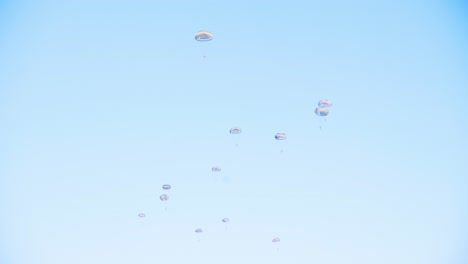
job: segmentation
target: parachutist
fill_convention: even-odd
[[[232,135],[238,135],[242,133],[242,131],[240,127],[232,127],[229,132]],[[237,139],[235,141],[236,143],[236,147],[238,147]]]

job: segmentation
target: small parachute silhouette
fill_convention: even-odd
[[[169,198],[170,197],[166,194],[162,194],[161,196],[160,194],[160,200],[163,201],[167,201]]]
[[[323,99],[318,102],[318,106],[322,108],[330,107],[332,106],[332,102],[330,100],[326,99]]]
[[[207,41],[211,41],[213,38],[213,34],[211,32],[204,30],[200,30],[202,31],[198,31],[195,35],[195,39],[196,41],[200,41],[204,42]]]
[[[277,251],[279,252],[279,245],[276,243],[278,243],[280,242],[280,238],[275,238],[271,241],[274,243],[277,244]]]
[[[222,221],[225,225],[225,230],[227,231],[228,230],[229,220],[230,222],[229,218],[223,218]]]
[[[137,215],[141,218],[145,217],[147,216],[143,213],[141,213]]]
[[[278,133],[275,135],[275,139],[281,141],[283,141],[287,139],[287,137],[285,133]],[[284,143],[279,144],[281,145],[281,149],[280,152],[283,153]]]
[[[213,178],[214,182],[218,182],[221,178],[218,176],[221,176],[217,173],[220,173],[222,169],[220,168],[222,167],[217,166],[213,166],[212,169],[211,169],[214,174],[213,173]]]
[[[286,140],[287,138],[286,134],[284,133],[278,133],[275,135],[275,139],[278,140]]]
[[[198,31],[195,35],[195,40],[199,42],[207,42],[212,40],[213,39],[213,35],[211,32],[204,30],[200,30],[202,31]],[[203,58],[204,59],[206,59],[206,57],[203,45],[202,44],[201,50],[202,48]]]
[[[319,116],[327,116],[329,114],[329,110],[326,108],[322,107],[318,107],[315,109],[315,113]]]
[[[330,107],[332,106],[332,102],[330,100],[326,99],[323,99],[318,102],[318,106],[315,110],[316,115],[324,117],[328,116],[329,112],[328,107]],[[320,124],[320,130],[322,130],[322,126]],[[324,122],[326,122],[326,118],[325,117]]]
[[[240,127],[232,127],[229,132],[230,132],[231,135],[238,135],[242,133],[242,131]],[[236,137],[234,141],[235,141],[236,147],[238,147],[238,138]]]
[[[197,237],[198,242],[200,242],[200,238],[203,231],[201,228],[197,228],[196,230],[195,228],[195,232]]]
[[[171,189],[171,185],[167,184],[164,184],[162,187],[162,189],[166,190],[170,190]]]

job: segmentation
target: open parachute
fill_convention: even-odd
[[[287,137],[285,133],[279,133],[275,134],[275,139],[278,140],[286,140],[287,138]]]
[[[323,108],[330,107],[332,106],[332,102],[330,100],[326,99],[323,99],[318,102],[318,106]]]
[[[195,39],[196,41],[200,41],[204,42],[207,41],[211,41],[213,38],[213,34],[211,32],[204,30],[200,30],[202,31],[198,31],[195,35]]]
[[[315,113],[319,116],[327,116],[329,114],[329,110],[326,108],[322,107],[318,107],[315,109]]]
[[[241,134],[242,132],[241,128],[239,127],[232,127],[229,132],[234,135],[237,134]]]
[[[160,200],[163,201],[167,201],[169,198],[170,197],[166,194],[162,194],[161,196],[160,194]]]

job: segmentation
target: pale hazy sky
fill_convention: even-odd
[[[4,264],[251,263],[467,264],[468,260],[467,198],[468,98],[468,6],[460,1],[395,0],[391,1],[234,1],[91,1],[4,0],[0,6],[0,263]],[[313,112],[320,98],[334,101],[326,122]],[[215,34],[212,42],[196,43],[194,34],[203,28]],[[172,184],[166,211],[159,197],[164,183]],[[228,131],[232,126],[240,126],[244,132],[235,139]],[[277,132],[286,133],[289,139],[281,143],[273,138]],[[197,227],[204,230],[199,243],[194,231]],[[210,167],[219,165],[223,170],[215,175]],[[280,237],[279,250],[270,240]],[[227,229],[220,219],[230,217]]]

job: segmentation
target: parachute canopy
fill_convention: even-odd
[[[167,184],[165,184],[161,187],[165,190],[170,190],[171,189],[171,185]]]
[[[137,215],[142,218],[146,216],[144,213],[140,213],[140,214]]]
[[[230,134],[241,134],[242,132],[241,128],[237,127],[234,127],[230,129]]]
[[[222,222],[225,223],[229,222],[229,218],[224,218],[223,217]]]
[[[318,102],[318,106],[322,108],[330,107],[332,106],[332,102],[331,101],[326,99],[323,99]]]
[[[169,197],[167,194],[163,194],[161,195],[160,196],[160,200],[163,201],[167,201]]]
[[[326,108],[322,107],[318,107],[315,109],[315,113],[320,116],[327,116],[329,114],[329,110]]]
[[[200,41],[211,41],[213,38],[213,34],[208,31],[204,30],[200,30],[202,31],[198,31],[195,35],[195,40]]]
[[[220,172],[221,170],[221,168],[217,166],[213,166],[215,167],[212,167],[212,171],[215,172]]]
[[[286,140],[286,138],[287,138],[285,133],[278,133],[275,135],[275,139],[278,140]]]
[[[194,230],[196,231],[194,232],[198,233],[202,233],[204,231],[202,229],[198,228]]]
[[[275,238],[271,241],[274,243],[280,242],[280,239],[279,238]]]

